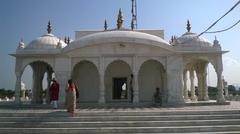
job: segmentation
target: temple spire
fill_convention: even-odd
[[[48,24],[47,28],[48,26],[47,30],[49,35],[52,31],[52,28],[50,20],[49,20]]]
[[[108,29],[107,20],[105,18],[104,25],[104,30],[106,31]]]
[[[118,30],[122,28],[123,22],[123,17],[122,13],[121,8],[119,10],[117,22],[117,28]]]
[[[67,37],[65,35],[64,39],[64,43],[68,44],[67,43]]]
[[[186,27],[188,32],[192,31],[191,30],[191,25],[189,20],[187,20],[187,27]]]
[[[70,44],[70,37],[68,36],[67,40],[67,44]]]

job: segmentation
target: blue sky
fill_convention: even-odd
[[[124,26],[129,28],[131,17],[131,0],[0,0],[0,40],[1,44],[0,55],[0,88],[13,89],[15,84],[15,77],[14,73],[15,63],[15,58],[7,54],[14,53],[18,45],[19,41],[22,37],[26,45],[32,40],[46,33],[46,29],[48,20],[51,20],[54,34],[59,37],[70,36],[70,38],[74,39],[74,32],[79,30],[94,29],[98,29],[103,30],[103,23],[106,18],[108,21],[109,28],[116,28],[116,19],[119,8],[122,8],[124,19]],[[138,12],[138,29],[161,29],[165,30],[165,40],[170,40],[171,35],[181,36],[186,30],[186,22],[188,18],[192,25],[192,32],[200,33],[203,31],[216,20],[221,16],[235,4],[238,0],[137,0]],[[234,28],[226,32],[214,34],[204,34],[203,37],[206,37],[209,41],[213,41],[215,35],[216,35],[224,50],[230,50],[230,53],[224,55],[224,57],[230,57],[237,60],[240,59],[240,37],[239,24]],[[214,27],[210,31],[218,30],[226,28],[240,19],[240,5]]]

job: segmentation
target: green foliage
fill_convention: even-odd
[[[15,92],[12,90],[7,90],[3,88],[4,89],[0,89],[0,98],[3,99],[6,97],[11,98],[13,97]]]
[[[217,96],[218,89],[215,87],[210,87],[209,85],[208,90],[208,95],[210,99],[214,99],[215,100]]]
[[[240,91],[239,90],[237,91],[235,87],[236,86],[230,85],[229,84],[228,89],[229,94],[232,94],[234,96],[238,94],[239,95],[240,95]]]

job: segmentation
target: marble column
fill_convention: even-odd
[[[171,106],[175,106],[184,105],[184,99],[182,94],[183,90],[183,60],[181,56],[175,55],[177,56],[171,56],[167,57],[167,66],[166,70],[167,76],[167,89],[168,91],[166,95],[167,95],[167,100],[166,105]]]
[[[47,85],[46,98],[47,103],[50,103],[50,94],[49,89],[51,85],[52,75],[53,72],[48,70],[47,73],[47,83],[48,81]]]
[[[206,68],[205,70],[202,74],[202,78],[203,90],[203,99],[204,101],[208,101],[209,100],[208,91],[207,78]]]
[[[217,81],[218,79],[217,84],[218,90],[217,101],[218,103],[222,103],[226,101],[225,100],[223,93],[223,89],[222,76],[222,71],[217,71]]]
[[[34,63],[30,66],[32,66],[33,72],[33,83],[32,94],[33,92],[32,97],[32,103],[42,103],[42,93],[41,93],[43,90],[42,86],[42,82],[44,75],[44,74],[46,70],[46,65],[44,64],[38,63]]]
[[[195,96],[195,91],[194,78],[194,70],[190,70],[190,83],[191,95],[191,99],[192,101],[196,101],[197,99],[196,94]]]
[[[138,104],[139,102],[139,92],[138,77],[138,69],[139,67],[137,65],[137,56],[134,56],[133,59],[133,103]]]
[[[21,73],[19,72],[15,72],[16,78],[15,91],[15,103],[17,104],[21,103],[20,97],[21,85]]]
[[[183,93],[184,99],[188,99],[188,95],[187,82],[187,73],[186,69],[183,73],[183,89],[184,89]]]
[[[101,72],[100,77],[100,84],[99,97],[98,103],[101,104],[105,104],[105,89],[104,78],[104,74],[105,73]]]
[[[105,74],[104,76],[105,71],[104,58],[105,57],[100,57],[99,60],[99,69],[98,67],[100,74],[100,78],[99,76],[100,80],[100,84],[99,93],[99,98],[98,103],[101,104],[105,104],[106,103],[105,94],[105,84],[104,80]]]
[[[203,94],[202,81],[202,77],[201,73],[197,72],[198,86],[197,90],[198,88],[198,94],[197,98],[198,96],[198,101],[203,101],[204,99],[203,98]]]
[[[55,72],[56,78],[56,79],[59,83],[60,90],[59,93],[59,103],[64,104],[65,100],[65,91],[66,85],[68,81],[70,78],[70,72],[68,71],[57,71]]]
[[[139,92],[138,79],[138,75],[139,74],[135,73],[133,75],[134,82],[133,89],[133,103],[139,103]]]

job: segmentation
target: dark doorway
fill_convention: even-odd
[[[112,99],[127,99],[127,93],[128,95],[127,90],[127,79],[126,77],[123,77],[119,78],[113,78],[113,92]]]

